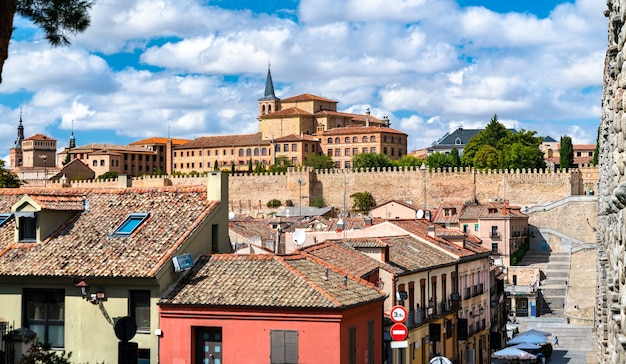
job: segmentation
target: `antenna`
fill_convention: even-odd
[[[293,235],[293,243],[298,246],[300,246],[304,243],[306,239],[306,235],[304,231],[305,230],[299,229],[295,231]]]
[[[424,211],[420,209],[416,213],[416,218],[418,219],[422,219],[424,216]]]

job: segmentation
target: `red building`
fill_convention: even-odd
[[[164,363],[206,363],[246,363],[382,363],[382,333],[383,303],[386,295],[374,285],[314,258],[297,254],[285,256],[265,255],[227,255],[203,256],[175,289],[160,301],[160,361]]]

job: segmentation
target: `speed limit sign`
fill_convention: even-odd
[[[402,323],[406,320],[407,316],[407,312],[405,308],[402,306],[398,305],[393,307],[390,313],[390,316],[391,320],[395,323]]]

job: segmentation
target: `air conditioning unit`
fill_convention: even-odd
[[[173,262],[174,272],[178,272],[191,269],[193,266],[193,260],[191,256],[191,254],[185,254],[183,255],[177,256],[173,258]]]

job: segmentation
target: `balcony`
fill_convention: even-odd
[[[470,287],[466,287],[465,290],[464,298],[462,299],[466,300],[471,298],[471,291]]]
[[[500,233],[497,231],[492,231],[489,233],[489,237],[492,238],[500,238]]]

